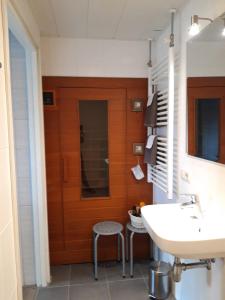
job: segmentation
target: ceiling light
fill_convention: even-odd
[[[195,36],[195,35],[199,34],[200,30],[199,20],[206,20],[210,22],[213,22],[213,20],[209,18],[206,18],[200,17],[197,15],[193,15],[191,18],[191,25],[189,29],[189,33],[191,36]]]

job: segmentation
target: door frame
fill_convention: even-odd
[[[28,97],[28,115],[29,129],[30,149],[31,171],[32,199],[34,234],[35,273],[37,286],[46,286],[50,281],[50,267],[49,256],[48,233],[47,210],[46,184],[45,165],[45,157],[43,115],[42,92],[40,65],[40,50],[31,37],[27,29],[13,5],[8,1],[3,1],[3,14],[4,18],[3,27],[4,34],[6,62],[6,89],[8,100],[7,112],[8,116],[9,132],[10,158],[11,177],[13,200],[14,232],[17,256],[17,276],[19,284],[22,284],[21,273],[21,263],[19,239],[18,207],[17,198],[17,189],[15,163],[14,143],[13,120],[11,87],[10,68],[9,39],[8,30],[10,29],[15,36],[24,47],[26,54],[27,87]]]

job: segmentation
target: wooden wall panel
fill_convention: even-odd
[[[46,160],[46,170],[47,186],[48,214],[49,240],[50,252],[58,251],[64,249],[64,221],[62,212],[63,210],[62,192],[61,185],[61,154],[59,136],[59,122],[58,107],[53,110],[45,110],[44,115],[45,142]]]
[[[144,165],[144,157],[142,156],[137,157],[133,155],[133,143],[145,143],[147,138],[147,130],[144,126],[144,112],[133,112],[131,109],[131,101],[134,99],[142,99],[144,102],[144,107],[146,107],[147,101],[147,88],[132,87],[127,89],[127,120],[126,139],[127,151],[126,155],[127,167],[127,209],[129,209],[134,205],[143,200],[147,204],[152,204],[152,185],[146,182],[147,174],[147,168],[145,163]],[[134,247],[134,256],[141,258],[145,257],[149,255],[149,238],[146,238],[146,235],[135,235],[134,245],[137,247]],[[137,164],[138,160],[143,171],[144,171],[145,177],[143,180],[139,181],[136,180],[131,172],[131,167]]]
[[[126,158],[127,162],[127,188],[128,204],[132,203],[134,204],[138,201],[144,201],[147,203],[151,203],[152,199],[152,186],[146,182],[147,170],[146,165],[143,160],[143,156],[138,157],[133,155],[133,143],[146,143],[147,133],[146,127],[144,127],[144,113],[136,112],[131,111],[130,104],[133,99],[143,99],[145,108],[147,101],[147,89],[133,88],[128,88],[127,93],[127,132],[126,136],[127,152]],[[131,167],[137,164],[138,160],[139,160],[141,167],[144,171],[145,175],[145,179],[139,181],[135,180],[131,171]],[[133,200],[136,199],[136,202]]]

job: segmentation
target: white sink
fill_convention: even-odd
[[[207,258],[225,257],[225,215],[222,214],[213,216],[213,213],[203,217],[200,213],[197,205],[182,207],[181,204],[158,204],[156,205],[151,205],[145,206],[141,209],[143,222],[148,232],[155,243],[162,251],[167,252],[177,257],[182,258],[202,259]]]

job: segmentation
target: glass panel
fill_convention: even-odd
[[[197,129],[196,133],[197,141],[197,152],[196,156],[209,160],[214,161],[218,161],[219,157],[219,124],[220,108],[219,110],[220,103],[220,99],[197,99],[196,104],[196,113],[197,121],[196,119]]]
[[[81,176],[82,188],[81,190],[82,198],[101,197],[109,197],[109,171],[108,148],[108,102],[105,100],[85,100],[83,101],[79,101],[80,129],[81,169]]]

